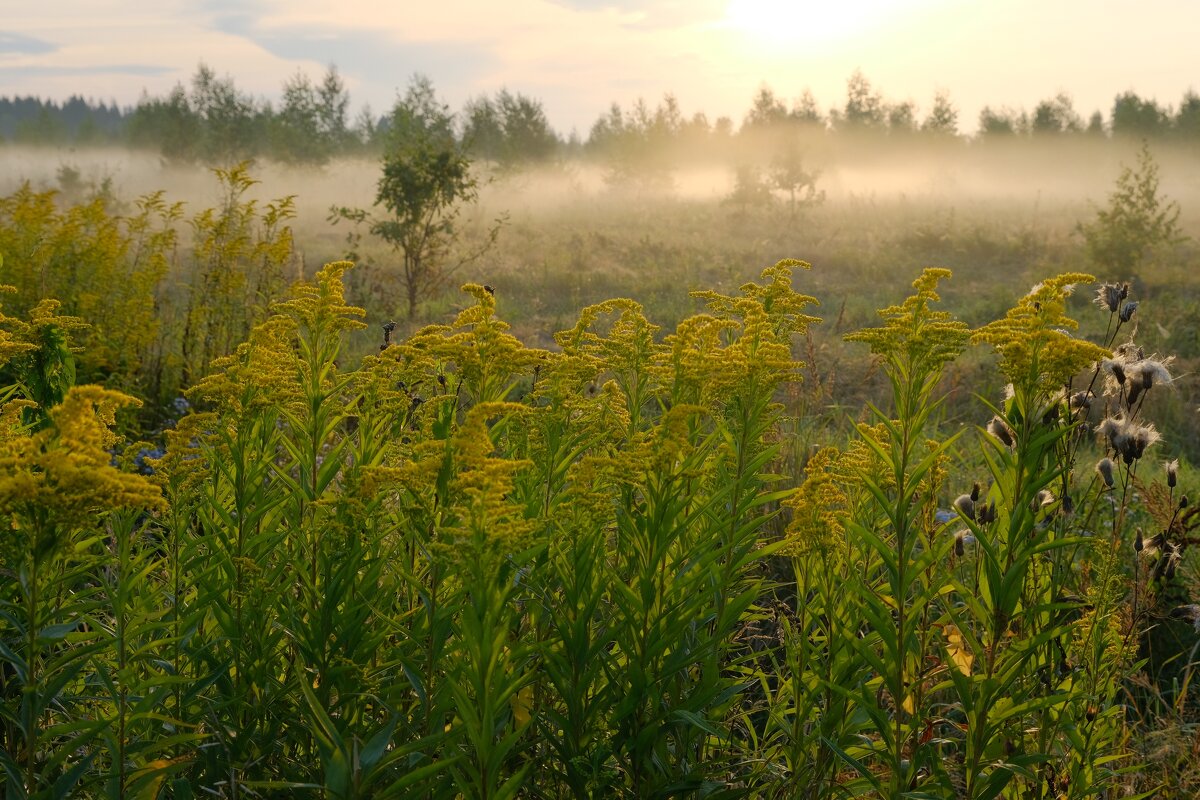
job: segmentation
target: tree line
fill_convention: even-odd
[[[64,102],[34,97],[0,97],[0,139],[8,142],[57,145],[117,144],[154,150],[173,160],[226,164],[260,156],[287,163],[322,164],[337,156],[380,153],[385,147],[397,108],[380,115],[364,105],[352,119],[350,95],[336,67],[331,66],[319,81],[300,71],[286,80],[277,101],[258,98],[238,88],[233,78],[201,63],[187,85],[181,83],[162,96],[145,94],[132,108],[74,96]],[[642,98],[625,108],[615,102],[598,116],[584,139],[576,131],[565,137],[550,125],[540,99],[506,89],[469,99],[452,120],[452,134],[473,158],[503,165],[541,161],[572,154],[619,156],[636,166],[638,153],[659,153],[668,148],[715,150],[738,137],[797,127],[832,133],[870,133],[897,136],[962,137],[965,124],[947,91],[938,91],[924,112],[913,100],[890,101],[858,70],[848,80],[843,102],[823,112],[809,90],[790,102],[765,83],[756,92],[740,123],[725,115],[712,120],[702,110],[686,115],[674,95],[668,93],[653,107]],[[1030,110],[988,105],[979,114],[974,135],[979,140],[1070,135],[1125,137],[1200,142],[1200,95],[1189,88],[1176,107],[1128,90],[1116,96],[1107,114],[1095,109],[1086,119],[1065,91],[1040,101]],[[418,75],[412,82],[429,82]]]

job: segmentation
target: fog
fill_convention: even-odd
[[[947,212],[984,218],[1014,214],[1050,220],[1063,215],[1075,219],[1106,200],[1123,165],[1134,165],[1139,142],[1076,139],[1042,145],[1032,141],[925,143],[818,142],[800,153],[806,168],[815,172],[826,212],[867,207],[901,214]],[[765,171],[771,164],[769,149],[749,146],[720,160],[670,156],[640,161],[619,180],[610,165],[583,159],[515,171],[480,170],[480,205],[473,213],[480,219],[503,215],[528,222],[570,215],[573,224],[586,225],[588,216],[635,210],[642,215],[657,202],[717,204],[733,190],[737,165],[751,165]],[[185,202],[185,214],[220,203],[220,185],[207,167],[172,164],[151,152],[120,149],[58,149],[0,145],[0,194],[7,195],[27,180],[37,189],[63,189],[63,170],[78,172],[77,195],[107,183],[117,200],[127,203],[144,194],[164,189],[169,200]],[[300,246],[316,237],[341,236],[328,222],[330,206],[370,207],[380,167],[375,159],[343,159],[321,167],[293,167],[260,160],[250,170],[257,182],[248,196],[265,201],[294,194],[297,214],[294,225]],[[1160,168],[1160,191],[1182,206],[1181,223],[1188,234],[1200,233],[1200,162],[1195,149],[1158,144],[1151,150]]]

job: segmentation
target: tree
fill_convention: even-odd
[[[403,97],[397,101],[388,120],[381,176],[376,187],[375,214],[367,210],[333,207],[330,221],[341,219],[368,224],[370,233],[386,241],[402,258],[401,278],[406,296],[408,318],[415,318],[421,301],[437,291],[460,265],[482,254],[495,240],[500,223],[491,229],[483,248],[453,263],[450,250],[458,238],[458,221],[463,209],[478,199],[478,182],[471,172],[471,162],[461,143],[454,138],[453,116],[446,105],[439,101],[428,78],[416,74]]]
[[[1173,122],[1174,132],[1179,137],[1189,141],[1200,143],[1200,95],[1189,89],[1183,97]]]
[[[543,161],[551,157],[558,149],[559,139],[550,126],[540,101],[521,94],[502,89],[494,98],[483,96],[469,100],[463,108],[463,143],[472,155],[506,167],[529,161]]]
[[[320,133],[330,150],[335,151],[349,143],[350,133],[348,125],[348,115],[350,100],[349,93],[335,65],[330,65],[317,92],[317,105],[316,109]]]
[[[495,104],[500,118],[504,141],[503,157],[506,163],[514,163],[522,161],[544,161],[553,155],[559,146],[558,138],[550,126],[541,102],[520,93],[512,93],[505,89],[497,94]]]
[[[1082,121],[1073,106],[1073,102],[1069,94],[1061,92],[1053,98],[1041,101],[1035,109],[1032,124],[1032,133],[1037,134],[1056,134],[1080,132],[1083,128]]]
[[[484,160],[498,163],[503,159],[505,148],[505,134],[502,121],[496,105],[488,96],[482,95],[476,98],[469,99],[463,107],[463,142],[473,155]]]
[[[887,112],[881,94],[874,92],[869,80],[857,69],[850,77],[847,84],[847,96],[841,117],[846,127],[860,129],[883,129],[887,122]]]
[[[948,92],[940,89],[935,95],[933,105],[928,115],[923,122],[921,127],[924,132],[936,135],[952,136],[957,134],[958,118],[958,111],[951,101]]]
[[[1158,136],[1170,129],[1171,115],[1169,109],[1160,107],[1154,99],[1142,99],[1136,93],[1129,91],[1117,96],[1114,102],[1112,114],[1112,131],[1114,135],[1132,135],[1138,137]]]
[[[256,110],[253,98],[237,90],[232,77],[218,78],[212,69],[201,63],[192,79],[191,106],[202,121],[203,141],[202,157],[210,164],[231,164],[255,156],[259,143],[256,139]]]
[[[744,218],[753,209],[760,209],[770,206],[774,200],[770,186],[764,179],[759,169],[752,164],[741,164],[736,168],[733,192],[722,200],[723,205],[732,206],[735,210],[733,215],[737,218]]]
[[[1139,138],[1157,137],[1170,128],[1171,116],[1167,110],[1162,108],[1152,99],[1142,99],[1134,92],[1128,91],[1115,97],[1112,113],[1112,131],[1114,136],[1131,136]]]
[[[318,104],[316,92],[308,76],[298,72],[284,84],[280,110],[274,117],[271,136],[272,154],[282,161],[293,163],[324,163],[331,154],[321,133],[317,108]]]
[[[773,90],[764,83],[756,92],[752,101],[752,105],[743,122],[743,129],[767,128],[788,120],[788,111],[784,102],[776,96]]]
[[[1178,221],[1180,210],[1179,204],[1159,195],[1159,169],[1145,142],[1138,155],[1136,168],[1125,166],[1117,179],[1115,190],[1110,194],[1107,207],[1099,209],[1093,223],[1078,226],[1085,238],[1088,255],[1093,262],[1111,272],[1133,272],[1155,248],[1176,243],[1182,239]]]
[[[888,131],[893,134],[908,134],[917,130],[916,111],[915,105],[911,100],[889,105],[886,108]]]
[[[994,109],[986,105],[981,111],[979,117],[979,134],[984,137],[1005,136],[1010,136],[1020,133],[1026,133],[1028,129],[1028,121],[1025,113],[1006,108]]]
[[[785,143],[772,160],[768,174],[772,185],[789,195],[789,206],[790,216],[794,218],[799,208],[817,205],[824,201],[825,193],[816,189],[816,181],[820,173],[816,170],[810,170],[805,165],[799,143],[793,136]]]
[[[790,115],[793,120],[804,125],[824,126],[824,119],[820,111],[815,98],[810,90],[806,88],[802,94],[793,104]]]

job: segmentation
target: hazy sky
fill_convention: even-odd
[[[576,127],[584,137],[594,120],[614,100],[626,105],[643,96],[652,106],[667,92],[675,93],[686,115],[699,111],[741,119],[756,88],[765,82],[789,101],[809,87],[823,109],[842,104],[847,76],[859,68],[890,101],[913,100],[922,115],[937,90],[946,89],[961,112],[960,126],[971,133],[981,105],[1025,107],[1065,89],[1084,118],[1097,108],[1109,113],[1114,95],[1127,89],[1175,106],[1188,87],[1200,88],[1200,3],[1195,0],[654,0],[159,0],[0,0],[0,95],[34,95],[64,99],[73,93],[133,105],[144,90],[157,95],[190,78],[201,60],[254,95],[275,99],[284,80],[300,69],[319,79],[327,65],[336,63],[346,80],[356,108],[368,101],[377,112],[385,112],[413,72],[424,72],[454,109],[471,96],[505,87],[542,99],[551,123],[564,134]]]

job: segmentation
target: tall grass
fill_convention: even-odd
[[[0,662],[6,796],[19,797],[785,797],[1091,797],[1124,794],[1136,784],[1130,722],[1153,698],[1139,652],[1145,630],[1177,605],[1190,516],[1176,484],[1156,490],[1142,464],[1159,448],[1143,402],[1171,381],[1166,364],[1123,340],[1133,312],[1120,285],[1099,289],[1110,329],[1096,344],[1074,336],[1068,298],[1091,277],[1072,273],[1040,283],[1001,319],[975,330],[937,307],[945,269],[924,271],[908,299],[881,312],[883,324],[848,337],[871,348],[892,393],[845,437],[798,459],[789,437],[806,427],[781,404],[805,372],[797,358],[816,300],[792,288],[800,262],[782,261],[734,294],[695,293],[703,308],[664,336],[632,300],[589,305],[549,352],[524,347],[497,316],[494,289],[468,284],[469,305],[452,321],[392,342],[388,326],[379,351],[347,370],[343,343],[364,314],[344,298],[345,262],[332,263],[294,291],[189,393],[194,410],[178,422],[150,476],[117,458],[116,409],[130,399],[95,387],[76,387],[38,416],[19,385],[0,411],[0,507],[5,523]],[[973,341],[992,347],[1003,401],[977,400],[977,430],[947,431],[944,374]],[[34,323],[0,317],[0,360],[20,358],[39,347]],[[1171,512],[1156,523],[1145,497]]]

